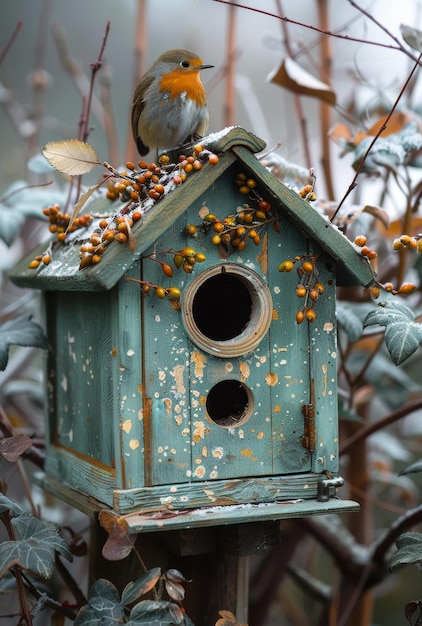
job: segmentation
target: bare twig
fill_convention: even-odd
[[[7,55],[9,51],[13,45],[22,26],[22,22],[20,21],[19,21],[16,26],[9,39],[2,51],[0,53],[0,66],[3,61]]]
[[[399,42],[399,45],[393,45],[380,42],[353,37],[330,31],[325,31],[313,25],[304,23],[260,9],[237,3],[230,0],[214,0],[212,1],[227,5],[233,5],[239,8],[255,12],[266,16],[273,17],[298,26],[318,32],[325,35],[353,42],[385,48],[399,51],[404,53],[415,62],[420,63],[420,61],[405,47]]]
[[[370,143],[356,170],[356,172],[352,181],[333,215],[331,219],[334,223],[335,218],[346,199],[357,185],[357,180],[361,172],[365,162],[375,143],[380,136],[386,129],[391,118],[407,87],[420,63],[422,56],[422,52],[413,67],[393,105],[384,122],[380,127],[378,131]]]
[[[340,444],[339,453],[340,455],[348,453],[351,448],[359,442],[373,434],[413,412],[422,408],[422,399],[418,399],[394,411],[387,416],[375,422],[363,427],[353,435],[346,440],[341,446]]]

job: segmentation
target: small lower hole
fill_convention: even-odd
[[[226,380],[218,383],[211,389],[207,396],[206,405],[207,412],[211,420],[220,426],[227,427],[237,426],[244,422],[250,416],[252,409],[252,395],[249,389],[241,382],[234,380]]]

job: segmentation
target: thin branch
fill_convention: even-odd
[[[365,162],[374,145],[380,136],[386,129],[390,120],[415,72],[419,66],[422,56],[422,52],[418,58],[413,67],[391,109],[385,120],[372,140],[358,166],[354,177],[345,194],[339,204],[331,219],[332,223],[346,199],[357,185],[357,180],[363,168]]]
[[[9,39],[2,51],[0,53],[0,66],[3,61],[7,55],[10,49],[13,45],[22,26],[22,21],[19,21],[16,26]]]
[[[330,31],[325,31],[313,25],[304,23],[260,9],[236,3],[229,0],[212,0],[212,1],[227,5],[231,5],[271,17],[273,17],[298,26],[315,31],[321,34],[353,42],[381,47],[393,50],[400,51],[404,53],[415,62],[419,63],[419,60],[401,44],[397,45],[386,44],[381,42],[366,40]]]
[[[422,399],[418,399],[394,411],[384,418],[368,425],[363,427],[353,435],[347,439],[344,443],[340,445],[339,450],[340,455],[348,453],[351,447],[352,447],[362,440],[392,424],[413,412],[422,408]]]
[[[91,76],[90,87],[86,106],[85,115],[85,121],[82,134],[83,142],[87,140],[89,133],[89,120],[91,109],[95,79],[98,72],[101,68],[103,63],[103,56],[105,49],[110,28],[110,21],[107,21],[106,28],[101,47],[100,52],[98,56],[97,61],[91,64]]]

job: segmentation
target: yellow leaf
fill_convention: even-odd
[[[332,105],[336,105],[336,95],[330,86],[320,81],[305,70],[291,58],[287,58],[282,60],[279,66],[268,75],[267,80],[271,82],[301,95],[316,97]]]
[[[91,145],[76,139],[71,140],[52,142],[47,143],[42,150],[44,156],[52,166],[62,173],[67,175],[74,176],[89,173],[96,165],[101,164],[95,150]]]

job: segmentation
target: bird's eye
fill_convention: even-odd
[[[184,68],[188,68],[190,65],[189,61],[183,61],[179,64]]]

